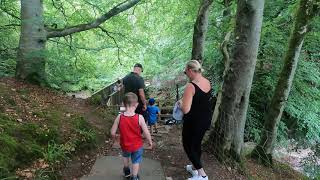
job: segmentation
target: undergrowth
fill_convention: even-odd
[[[59,115],[59,113],[38,112],[34,114],[40,116],[48,120],[44,123],[26,121],[20,122],[1,111],[0,116],[0,179],[16,178],[16,171],[18,168],[22,169],[32,165],[37,159],[43,159],[49,166],[43,169],[36,170],[36,179],[54,179],[58,178],[54,170],[68,160],[75,152],[86,149],[92,148],[96,146],[96,133],[93,127],[87,122],[85,118],[79,115],[74,115],[74,117],[67,119]],[[62,124],[69,124],[66,134],[61,131]],[[67,123],[63,121],[70,121]]]

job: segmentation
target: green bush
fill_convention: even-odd
[[[43,154],[44,158],[49,164],[54,165],[54,164],[62,162],[68,159],[69,154],[70,155],[68,151],[65,149],[63,144],[57,144],[56,142],[52,141],[50,141],[46,149]]]
[[[16,158],[19,147],[18,146],[18,142],[12,137],[4,133],[2,133],[0,137],[0,147],[1,145],[0,154],[0,167],[2,167],[2,168],[10,171],[17,165]]]
[[[73,118],[73,122],[75,133],[77,137],[74,141],[74,145],[75,143],[79,149],[88,149],[92,148],[96,146],[97,140],[96,132],[93,130],[92,129],[91,125],[88,123],[84,117],[77,117]]]

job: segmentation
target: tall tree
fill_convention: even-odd
[[[16,78],[20,79],[27,80],[37,83],[46,83],[45,68],[45,48],[47,39],[57,37],[63,37],[71,34],[96,28],[99,28],[100,25],[114,16],[132,7],[137,4],[141,0],[127,0],[120,3],[104,14],[91,22],[83,24],[76,25],[71,27],[67,27],[63,29],[54,30],[46,29],[44,25],[43,10],[43,0],[21,0],[21,32],[17,59],[16,72]]]
[[[221,27],[224,31],[228,31],[225,36],[224,39],[220,45],[220,52],[222,53],[224,65],[224,69],[223,73],[221,77],[224,77],[229,67],[230,61],[230,57],[229,48],[228,46],[232,31],[229,31],[229,26],[231,19],[232,21],[231,14],[231,0],[224,0],[223,3],[224,6],[223,15],[221,26]],[[217,117],[216,117],[219,113],[218,114],[219,107],[221,103],[222,93],[222,85],[219,89],[216,102],[214,111],[214,115],[212,119],[214,120],[213,123],[214,124],[217,119]]]
[[[252,81],[254,73],[261,31],[262,20],[263,18],[264,0],[237,0],[237,6],[236,25],[234,30],[235,36],[235,45],[232,52],[230,64],[224,77],[222,88],[221,103],[214,117],[216,117],[214,129],[211,131],[209,140],[214,151],[219,158],[229,157],[240,161],[240,155],[243,143],[243,136],[247,110]]]
[[[278,82],[270,104],[268,109],[264,117],[264,127],[262,130],[262,135],[259,143],[254,150],[252,155],[257,158],[263,161],[267,165],[272,165],[272,157],[273,147],[277,134],[278,124],[280,120],[286,103],[289,95],[297,66],[301,49],[305,36],[308,31],[308,25],[311,20],[319,10],[320,2],[316,0],[301,0],[295,16],[295,20],[293,28],[290,36],[288,46],[284,58],[284,65],[281,72]]]
[[[192,53],[192,57],[190,58],[197,60],[201,62],[203,61],[204,53],[204,48],[206,35],[208,27],[208,23],[209,11],[210,5],[212,4],[213,0],[202,0],[201,4],[200,5],[196,21],[194,25],[193,42]]]
[[[45,82],[45,58],[44,53],[46,42],[46,32],[44,28],[43,9],[42,1],[38,0],[21,0],[21,31],[18,52],[17,58],[16,73],[16,77],[20,79],[28,79],[31,81],[41,82]]]

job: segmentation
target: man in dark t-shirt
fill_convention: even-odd
[[[136,113],[141,114],[143,115],[146,110],[146,102],[144,90],[145,87],[144,80],[140,75],[143,71],[143,68],[141,64],[140,63],[136,63],[134,66],[133,71],[124,77],[123,82],[124,88],[124,92],[126,93],[131,92],[135,93],[138,97],[138,100],[139,104],[136,110]]]

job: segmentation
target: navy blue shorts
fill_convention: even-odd
[[[131,156],[131,160],[132,164],[142,163],[140,162],[142,162],[143,148],[142,146],[141,148],[134,152],[127,152],[123,151],[122,154],[123,157],[130,158]]]
[[[154,121],[148,120],[148,124],[149,126],[154,125],[157,123],[157,120]]]

